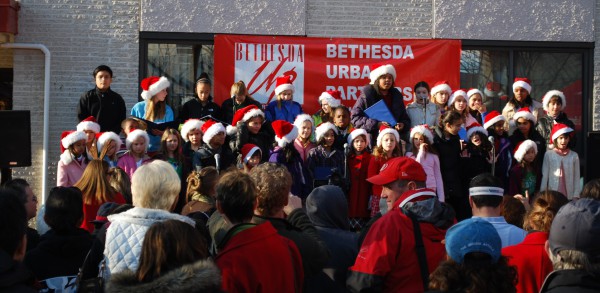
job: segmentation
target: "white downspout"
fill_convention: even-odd
[[[47,196],[46,189],[47,184],[48,160],[49,116],[50,85],[50,67],[51,53],[45,45],[39,44],[17,43],[5,43],[0,45],[0,47],[11,49],[34,49],[41,50],[45,56],[44,89],[44,103],[43,126],[43,145],[42,190],[42,205],[45,204],[45,200]]]

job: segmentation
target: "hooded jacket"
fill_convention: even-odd
[[[418,258],[415,252],[415,239],[412,220],[406,213],[411,213],[417,220],[421,229],[429,273],[432,273],[446,256],[445,246],[441,242],[445,237],[446,231],[454,222],[454,212],[448,205],[441,203],[435,197],[423,201],[407,203],[401,211],[399,204],[401,199],[396,201],[392,210],[373,223],[360,249],[354,265],[350,269],[347,285],[349,292],[424,292]]]
[[[209,260],[201,260],[192,264],[188,264],[172,270],[149,282],[139,282],[136,277],[135,273],[129,270],[113,275],[107,284],[106,292],[138,293],[139,292],[154,293],[177,292],[220,292],[221,278],[219,270],[215,264]]]

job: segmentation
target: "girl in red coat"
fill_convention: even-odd
[[[389,159],[402,156],[402,151],[400,147],[400,139],[399,134],[395,129],[383,124],[379,130],[379,134],[377,138],[377,145],[374,150],[372,158],[369,164],[367,178],[374,176],[379,174],[381,168]],[[382,186],[376,185],[372,185],[372,194],[370,202],[371,218],[380,212],[380,203],[382,188]]]
[[[351,224],[354,229],[360,229],[366,222],[370,215],[368,208],[369,204],[370,184],[366,181],[368,168],[371,158],[371,154],[367,148],[370,144],[370,135],[363,129],[355,129],[348,135],[347,142],[350,147],[350,152],[347,159],[348,164],[347,169],[348,174],[347,178],[350,182],[349,197],[349,210],[348,214]]]

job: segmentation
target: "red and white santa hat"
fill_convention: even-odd
[[[126,147],[129,151],[130,150],[131,145],[134,141],[140,137],[144,138],[145,144],[145,149],[147,150],[149,146],[149,137],[146,131],[139,129],[135,129],[128,134],[126,140]]]
[[[181,129],[181,131],[182,139],[187,142],[189,141],[188,135],[192,130],[196,129],[200,131],[204,123],[204,121],[197,119],[190,119],[186,120]]]
[[[276,83],[275,94],[276,96],[280,94],[282,92],[286,90],[291,90],[293,94],[295,90],[295,89],[292,83],[292,78],[291,74],[286,76],[280,76],[276,78]]]
[[[447,102],[448,107],[449,106],[452,105],[452,104],[458,96],[462,96],[466,101],[466,102],[468,105],[469,97],[464,89],[457,89],[451,94]]]
[[[311,123],[311,128],[314,132],[314,121],[312,117],[310,115],[306,114],[299,114],[296,118],[294,122],[294,124],[298,129],[299,131],[302,127],[302,124],[307,121]]]
[[[298,135],[298,128],[294,125],[284,120],[276,120],[272,122],[272,126],[275,133],[275,139],[279,147],[284,148],[288,143],[292,143]]]
[[[431,130],[427,124],[421,124],[423,125],[418,125],[411,128],[410,135],[411,142],[412,141],[416,133],[423,135],[427,138],[429,143],[432,144],[434,139],[433,134]]]
[[[241,153],[243,161],[244,164],[248,162],[252,157],[255,153],[257,150],[260,154],[262,158],[262,150],[257,146],[253,144],[247,143],[248,144],[244,144],[241,149]]]
[[[203,136],[202,138],[204,143],[209,144],[210,140],[219,133],[223,132],[225,134],[226,130],[222,123],[216,121],[211,119],[209,119],[202,125],[201,129]]]
[[[485,95],[488,97],[494,98],[499,96],[501,91],[501,87],[500,83],[496,82],[491,82],[491,81],[486,83],[486,86],[484,90]]]
[[[82,140],[86,141],[88,139],[87,138],[86,134],[82,131],[69,130],[67,131],[63,131],[61,135],[61,153],[62,153],[71,145],[77,142],[78,141]]]
[[[513,88],[513,92],[518,88],[520,87],[526,90],[530,95],[532,89],[530,80],[527,78],[520,78],[518,77],[514,79]]]
[[[437,198],[436,192],[431,189],[427,188],[419,188],[421,189],[410,190],[405,192],[400,196],[396,202],[398,202],[398,208],[402,208],[407,204],[410,202],[416,202],[433,198]]]
[[[347,142],[350,146],[357,137],[362,135],[365,136],[366,145],[369,146],[370,146],[371,142],[370,141],[370,134],[365,130],[361,128],[356,128],[348,135],[347,140]]]
[[[474,133],[479,132],[483,133],[487,138],[488,134],[487,130],[483,127],[476,121],[474,121],[466,127],[467,133],[467,138],[471,139],[470,138]],[[483,139],[485,138],[480,138]]]
[[[341,103],[341,92],[336,90],[329,90],[322,93],[319,98],[319,102],[322,106],[324,100],[325,101],[326,101],[328,105],[332,108],[340,107]]]
[[[256,105],[249,105],[236,111],[233,117],[232,124],[226,127],[227,135],[231,135],[237,132],[237,122],[245,122],[254,117],[262,117],[264,122],[265,115],[263,111],[259,109]]]
[[[483,100],[484,96],[483,94],[479,89],[475,88],[470,88],[467,93],[467,97],[469,98],[475,94],[479,94]],[[468,98],[467,101],[469,100]]]
[[[517,144],[516,148],[514,150],[514,157],[517,162],[521,163],[522,160],[524,156],[527,152],[528,151],[533,148],[536,155],[538,151],[536,143],[531,140],[528,139]]]
[[[556,90],[552,90],[547,92],[544,96],[542,102],[544,111],[548,111],[548,106],[551,98],[555,96],[557,96],[561,99],[562,105],[561,110],[564,110],[566,106],[566,98],[563,92]]]
[[[506,118],[497,111],[495,110],[490,112],[485,116],[484,123],[484,128],[487,129],[494,125],[496,123],[500,121],[506,121]]]
[[[145,100],[151,99],[155,95],[164,89],[169,87],[170,83],[166,77],[151,76],[146,78],[141,81],[141,86],[142,90],[141,97]]]
[[[326,123],[322,123],[317,126],[315,132],[315,138],[318,144],[319,141],[325,134],[327,132],[330,130],[333,130],[335,135],[339,134],[338,133],[338,131],[334,124],[330,122],[324,122]]]
[[[98,152],[101,152],[104,145],[110,140],[114,141],[116,145],[115,145],[117,150],[119,150],[122,144],[122,141],[119,135],[113,132],[108,131],[101,134],[98,138],[97,142],[97,146]]]
[[[564,134],[570,133],[574,131],[573,129],[562,123],[555,123],[553,127],[551,132],[551,136],[550,143],[552,143],[560,136]]]
[[[97,122],[94,116],[90,116],[80,122],[77,126],[77,131],[92,131],[95,133],[99,133],[101,129],[100,125]]]
[[[377,146],[380,146],[384,135],[389,134],[393,134],[396,140],[396,143],[400,144],[400,138],[399,134],[396,130],[396,129],[390,127],[382,124],[379,130],[379,133],[377,137]]]
[[[452,93],[451,87],[450,87],[448,82],[444,80],[443,81],[439,81],[435,83],[431,89],[431,91],[430,93],[432,96],[441,91],[445,91],[448,95],[451,95]]]
[[[530,107],[524,107],[520,109],[514,114],[513,119],[512,121],[516,122],[519,118],[524,118],[532,122],[532,125],[535,125],[537,121],[536,117],[532,114],[529,108]]]
[[[387,74],[391,74],[393,78],[393,80],[395,80],[397,75],[396,74],[395,68],[390,64],[372,64],[374,65],[370,65],[370,84],[374,84],[377,79],[381,76]]]

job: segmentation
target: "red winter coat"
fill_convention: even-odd
[[[397,208],[399,202],[395,202],[393,210],[387,213],[372,225],[360,249],[354,265],[350,269],[347,285],[351,292],[424,292],[417,254],[415,252],[415,241],[412,220]],[[420,222],[420,226],[427,259],[429,273],[433,272],[446,257],[445,247],[441,242],[445,237],[446,230],[437,228],[430,223]]]
[[[371,195],[374,197],[371,200],[371,212],[370,216],[372,217],[376,215],[380,211],[379,204],[379,200],[381,196],[382,190],[382,186],[373,184],[370,184],[372,191]],[[391,158],[385,159],[381,157],[372,156],[369,164],[367,174],[367,179],[378,174],[382,166]]]
[[[279,235],[270,222],[261,224],[241,231],[231,237],[217,256],[215,261],[222,274],[222,289],[226,292],[295,292],[295,288],[302,292],[303,270],[301,257],[296,246],[291,240]],[[237,226],[228,231],[228,236],[233,231]]]
[[[530,292],[539,292],[546,277],[549,273],[553,271],[553,267],[549,257],[543,246],[548,238],[548,232],[533,232],[528,234],[520,244],[506,247],[502,249],[502,255],[506,256],[509,261],[509,265],[516,267],[518,276],[518,282],[516,286],[517,292],[523,293]]]
[[[83,221],[80,226],[80,228],[84,229],[91,233],[94,231],[94,224],[90,222],[96,219],[97,213],[100,207],[104,202],[94,204],[83,204]],[[114,202],[118,204],[123,204],[127,203],[121,193],[115,193],[113,199],[109,202]]]
[[[349,155],[348,160],[348,167],[350,184],[349,197],[349,211],[348,216],[351,218],[370,218],[370,213],[368,209],[369,199],[371,192],[370,183],[366,182],[368,168],[371,158],[371,154],[366,151],[359,155]]]

